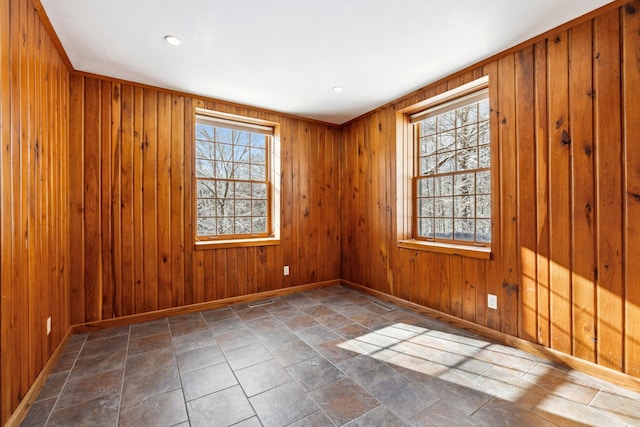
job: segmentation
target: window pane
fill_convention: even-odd
[[[217,181],[216,186],[216,193],[218,199],[229,199],[227,198],[234,199],[234,183],[230,181]]]
[[[478,125],[478,144],[482,145],[484,144],[488,144],[490,143],[489,122],[484,121],[486,122],[480,122]]]
[[[218,227],[218,234],[221,235],[230,235],[235,234],[234,227],[234,218],[232,217],[226,217],[224,218],[219,218],[217,223]]]
[[[476,216],[479,218],[491,218],[491,195],[478,195],[476,198]]]
[[[435,209],[435,215],[438,217],[453,217],[453,198],[449,197],[444,198],[439,198],[435,199],[434,207]]]
[[[427,175],[434,174],[436,171],[436,157],[435,155],[431,155],[420,159],[421,165],[420,169],[421,173],[419,174],[423,175]]]
[[[457,127],[461,127],[466,125],[470,123],[473,123],[477,122],[478,107],[478,103],[473,103],[459,108],[456,110],[456,118],[457,122],[456,123]]]
[[[419,236],[429,238],[435,238],[434,219],[432,218],[423,218],[419,220]]]
[[[470,170],[477,169],[478,163],[477,148],[471,148],[469,149],[465,149],[457,152],[457,171]]]
[[[265,180],[266,172],[266,166],[256,165],[251,165],[251,179],[257,181],[263,181]]]
[[[418,197],[433,197],[434,193],[434,178],[424,178],[417,181],[418,189]]]
[[[214,165],[212,161],[206,160],[196,159],[196,176],[199,177],[214,178]]]
[[[216,215],[219,217],[233,217],[235,213],[235,203],[233,199],[218,199],[216,209]]]
[[[436,135],[431,135],[421,139],[421,156],[422,156],[430,154],[434,154],[436,150]]]
[[[458,195],[473,194],[475,190],[475,173],[468,173],[464,174],[459,174],[455,176],[455,194]]]
[[[433,134],[436,132],[436,117],[432,116],[421,121],[421,125],[420,126],[421,136],[423,136]]]
[[[198,218],[197,223],[197,233],[200,235],[216,235],[216,225],[215,218]]]
[[[490,116],[489,100],[487,99],[486,99],[479,102],[478,105],[479,112],[479,116],[478,120],[488,120]]]
[[[265,216],[260,218],[253,218],[252,223],[252,231],[254,234],[265,233],[267,232],[267,224]]]
[[[453,239],[453,220],[449,219],[435,218],[435,237],[443,239]]]
[[[454,200],[455,208],[455,218],[473,218],[475,215],[475,199],[473,195],[467,195],[463,196],[456,196]]]
[[[234,139],[233,143],[239,146],[248,146],[250,142],[249,133],[244,131],[237,131],[237,130],[233,132]]]
[[[476,177],[476,183],[477,187],[476,192],[479,194],[491,194],[491,182],[490,171],[483,171],[481,172],[477,172]]]
[[[437,150],[439,153],[444,151],[451,150],[455,148],[455,141],[456,135],[455,131],[449,131],[437,134]]]
[[[265,200],[254,200],[252,203],[252,216],[266,216],[267,214],[267,201]]]
[[[442,196],[448,196],[453,194],[453,176],[444,176],[436,178],[435,183],[436,184],[435,189],[435,197]]]
[[[456,114],[454,109],[453,111],[449,111],[444,113],[437,116],[437,132],[441,132],[455,128],[456,118]]]
[[[266,147],[265,143],[266,139],[266,136],[261,134],[253,134],[252,132],[251,137],[251,146],[264,149]]]
[[[266,199],[266,195],[267,193],[266,188],[266,184],[260,183],[254,183],[252,184],[253,194],[253,198],[264,199]]]
[[[251,197],[251,183],[249,182],[236,182],[235,185],[235,195],[236,199],[250,199]]]
[[[469,126],[465,126],[457,129],[456,134],[456,149],[471,147],[477,145],[477,125],[474,125]]]
[[[434,209],[433,200],[432,198],[429,198],[425,199],[420,199],[419,202],[419,216],[424,217],[430,217],[434,216]]]
[[[238,216],[251,216],[251,201],[249,200],[236,200],[235,203],[235,215]]]
[[[233,147],[232,145],[216,143],[214,147],[214,160],[229,162],[233,160]]]
[[[476,231],[476,240],[480,242],[491,242],[491,220],[477,220],[476,223],[477,230]]]
[[[238,216],[235,220],[235,233],[233,234],[247,234],[251,233],[251,218],[249,217],[243,218]]]
[[[215,197],[215,182],[209,181],[199,180],[197,183],[197,198],[211,198]]]
[[[471,219],[455,219],[455,229],[454,238],[461,240],[474,241],[474,221]]]
[[[214,217],[216,214],[216,200],[212,199],[199,199],[197,202],[197,211],[198,217]]]
[[[455,170],[455,151],[447,152],[437,155],[437,173],[441,173],[452,172]]]
[[[215,164],[215,177],[221,179],[228,179],[232,178],[233,174],[233,163],[229,162],[225,162],[217,161]]]
[[[250,154],[250,159],[251,163],[262,165],[266,164],[266,153],[264,149],[256,148],[252,148]]]
[[[479,146],[479,156],[478,167],[482,168],[486,168],[490,167],[490,147],[489,145]]]
[[[237,180],[249,180],[250,178],[250,168],[249,164],[235,163],[233,165],[234,169],[233,174],[233,178]]]
[[[233,149],[233,153],[235,163],[236,162],[241,162],[248,163],[249,161],[249,153],[250,149],[246,146],[236,145]]]

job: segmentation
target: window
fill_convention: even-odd
[[[280,181],[274,179],[279,172],[279,166],[273,153],[275,144],[275,125],[271,124],[199,110],[196,115],[195,146],[195,168],[196,240],[212,242],[245,239],[267,238],[275,236],[273,213],[275,208],[273,183]]]
[[[490,249],[491,239],[492,203],[490,116],[488,79],[484,78],[428,100],[421,105],[402,112],[406,129],[402,148],[405,156],[410,156],[404,164],[398,164],[410,178],[410,187],[406,189],[405,215],[410,218],[410,229],[403,223],[407,236],[400,236],[401,240],[410,238],[413,246],[421,243],[450,248],[458,246]]]

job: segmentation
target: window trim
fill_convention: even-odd
[[[192,166],[192,214],[194,249],[203,250],[214,248],[265,246],[276,245],[280,243],[281,168],[280,123],[196,107],[193,114],[193,137],[190,143],[194,145],[190,161]],[[244,130],[271,135],[271,143],[267,150],[267,185],[268,199],[267,214],[268,222],[267,226],[268,235],[247,236],[247,235],[213,237],[209,236],[198,236],[197,221],[198,217],[197,204],[197,196],[196,155],[195,151],[196,137],[196,128],[198,121],[198,116],[210,118],[212,122],[217,122],[224,126],[238,130]]]
[[[485,76],[452,89],[400,110],[396,113],[396,180],[397,226],[396,233],[397,247],[406,249],[427,251],[468,257],[480,259],[491,259],[498,244],[496,240],[497,215],[499,208],[498,155],[498,138],[495,118],[492,113],[489,120],[490,132],[491,162],[490,169],[492,178],[491,183],[491,219],[492,223],[491,242],[484,246],[477,246],[471,242],[457,241],[436,241],[413,238],[416,225],[416,219],[414,203],[414,192],[416,152],[417,148],[413,125],[419,118],[428,116],[427,110],[433,110],[457,105],[458,101],[462,99],[472,99],[475,93],[488,91],[490,107],[494,106],[496,102],[495,91],[489,83],[489,76]]]

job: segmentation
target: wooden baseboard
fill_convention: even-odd
[[[145,313],[137,314],[74,325],[73,330],[74,334],[121,326],[173,316],[224,307],[235,304],[252,302],[274,297],[282,296],[321,288],[340,284],[342,283],[340,279],[333,280],[297,286],[275,290],[256,293],[243,296],[228,298],[207,302],[188,305],[180,307],[159,310]]]
[[[68,341],[73,333],[73,329],[69,328],[67,332],[60,342],[51,356],[35,380],[7,422],[6,427],[18,427],[22,423],[45,384],[49,375],[55,366],[63,351]]]
[[[405,300],[343,279],[341,283],[346,286],[372,296],[424,314],[431,318],[450,324],[458,328],[479,334],[499,343],[505,344],[543,358],[569,367],[573,369],[631,390],[640,392],[640,378],[634,377],[558,351],[478,324],[414,303]]]

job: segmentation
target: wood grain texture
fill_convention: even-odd
[[[76,324],[233,297],[340,278],[340,236],[336,224],[339,220],[339,178],[340,132],[338,128],[204,99],[175,95],[163,91],[73,74],[70,92],[75,101],[71,121],[81,132],[73,130],[72,146],[84,155],[73,158],[75,172],[81,174],[83,185],[74,187],[72,193],[78,222],[85,225],[71,229],[71,249],[82,263],[72,270],[73,280],[86,284],[71,296],[71,312]],[[194,249],[192,191],[193,116],[194,106],[281,123],[282,172],[281,244],[270,247]],[[291,274],[285,282],[282,271],[283,262],[290,266]]]
[[[638,376],[640,362],[640,340],[638,332],[640,294],[636,288],[640,275],[632,259],[640,246],[637,218],[640,207],[638,121],[640,61],[638,3],[606,10],[573,26],[564,26],[543,39],[503,54],[412,93],[342,126],[341,182],[342,274],[343,280],[525,339],[575,357]],[[461,259],[458,255],[418,251],[397,241],[410,238],[410,182],[413,147],[398,143],[409,134],[401,111],[482,75],[488,75],[492,134],[494,211],[491,260]],[[487,310],[487,293],[498,295],[499,310]],[[379,206],[392,199],[392,214],[382,216]],[[381,257],[379,241],[388,253]]]
[[[0,365],[0,424],[4,425],[26,395],[69,329],[70,255],[69,251],[70,183],[69,165],[72,161],[69,128],[69,72],[30,2],[25,0],[1,0],[0,5],[0,137],[1,144],[0,159]],[[52,316],[52,334],[46,334],[46,321]]]

